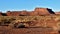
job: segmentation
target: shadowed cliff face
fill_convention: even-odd
[[[2,13],[2,16],[7,16],[7,14],[6,13]]]
[[[50,14],[55,14],[51,9],[47,9]]]
[[[9,11],[6,13],[1,13],[3,14],[0,13],[2,16],[35,16],[42,15],[46,15],[55,14],[51,9],[47,8],[35,8],[35,10],[30,12],[25,10],[21,11]]]

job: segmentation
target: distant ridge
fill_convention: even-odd
[[[54,10],[53,12],[52,9],[46,8],[38,8],[38,7],[33,10],[35,11],[28,11],[24,10],[20,11],[8,11],[5,13],[0,12],[0,16],[35,16],[46,15],[54,15],[55,14]]]

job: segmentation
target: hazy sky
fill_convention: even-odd
[[[53,11],[60,11],[60,0],[0,0],[0,11],[5,12],[8,10],[32,10],[36,7],[40,7],[49,8],[53,9]]]

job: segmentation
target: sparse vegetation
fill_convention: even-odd
[[[48,33],[48,32],[51,33],[52,32],[58,33],[57,31],[59,31],[60,28],[59,27],[60,25],[56,23],[60,23],[60,16],[0,16],[0,28],[2,30],[1,32],[3,32],[3,34],[5,33],[7,33],[7,34],[12,34],[12,33],[17,34],[17,33],[20,34],[21,33],[22,34],[22,32],[25,32],[25,33],[27,32],[28,33],[30,32],[30,33],[33,33],[34,32],[34,33],[40,32],[42,33],[45,32],[45,33]],[[27,29],[22,27],[34,27],[34,28],[31,28],[31,29],[28,28]],[[35,28],[35,27],[39,27],[39,28]],[[15,29],[15,28],[19,28],[19,29]],[[8,25],[8,27],[5,26]],[[57,31],[56,31],[56,28],[57,28]],[[2,25],[4,25],[3,27]],[[28,31],[30,31],[28,32]],[[58,25],[58,26],[57,25]],[[12,28],[12,29],[11,29]],[[23,29],[22,28],[23,28]],[[35,29],[34,28],[35,28]]]
[[[53,16],[0,16],[0,25],[6,25],[4,24],[11,25],[11,24],[14,25],[16,23],[24,22],[27,23],[25,22],[31,23],[27,21],[31,21],[38,22],[33,26],[37,26],[35,27],[39,26],[40,27],[40,26],[44,27],[44,26],[48,27],[52,27],[53,26],[49,25],[50,24],[48,23],[53,24],[53,22],[57,22],[55,21],[57,17],[58,18],[59,18],[58,22],[60,19],[59,17],[60,17],[60,16],[55,16],[57,15]],[[34,24],[33,22],[32,24]],[[55,24],[54,26],[56,26]],[[39,24],[40,24],[41,25],[39,25]]]

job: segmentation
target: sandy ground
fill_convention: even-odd
[[[5,26],[0,26],[0,34],[58,34],[58,32],[53,30],[49,28],[12,28]]]

